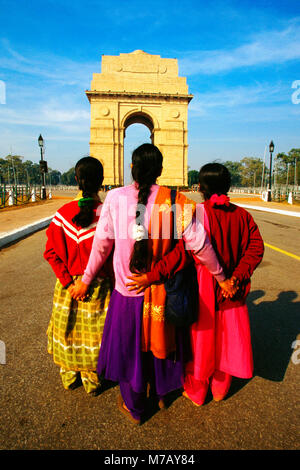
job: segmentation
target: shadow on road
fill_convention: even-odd
[[[258,376],[268,380],[281,382],[284,378],[291,356],[293,352],[292,345],[299,333],[300,315],[300,302],[294,302],[298,295],[295,291],[287,291],[279,293],[278,298],[274,301],[263,301],[256,305],[256,301],[265,295],[264,290],[256,290],[249,294],[247,301],[249,312],[254,364],[254,376]],[[251,379],[242,379],[233,377],[231,387],[226,399],[228,399],[244,387]],[[208,396],[206,402],[213,398]]]
[[[273,381],[283,381],[291,356],[293,352],[292,345],[299,333],[300,315],[300,302],[293,302],[297,297],[297,293],[291,290],[279,293],[278,298],[274,301],[261,301],[257,306],[254,302],[264,296],[265,292],[262,290],[257,290],[250,293],[248,297],[247,303],[249,310],[254,361],[254,375]]]

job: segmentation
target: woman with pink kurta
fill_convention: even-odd
[[[181,340],[176,328],[165,321],[164,312],[166,293],[163,285],[149,289],[144,293],[131,292],[127,287],[128,277],[133,273],[145,272],[171,250],[171,238],[162,236],[162,222],[165,216],[170,222],[170,189],[158,186],[156,182],[162,171],[162,156],[158,148],[150,144],[144,144],[134,151],[132,157],[132,168],[133,184],[110,191],[107,195],[97,227],[90,258],[83,277],[76,285],[76,298],[84,296],[95,275],[104,263],[114,246],[113,262],[115,277],[115,288],[112,294],[106,319],[97,370],[105,378],[120,382],[119,410],[135,424],[140,424],[145,409],[147,384],[153,383],[160,408],[164,407],[164,398],[166,394],[181,387],[183,376],[183,361]],[[197,234],[193,229],[192,207],[190,217],[186,217],[182,227],[185,241],[189,242],[196,257],[204,263],[219,283],[230,290],[230,282],[225,280],[225,276],[203,227],[199,227]],[[188,209],[192,204],[183,194],[177,193],[176,202],[180,207]]]

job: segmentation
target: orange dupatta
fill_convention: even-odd
[[[144,299],[142,330],[142,352],[152,351],[155,357],[162,359],[167,358],[170,353],[176,351],[176,331],[174,325],[166,322],[164,314],[166,298],[166,291],[163,283],[152,285],[145,290]],[[164,187],[160,187],[158,191],[154,206],[152,211],[148,230],[149,252],[151,256],[149,263],[152,269],[156,263],[164,257],[171,249],[173,235],[172,230],[171,189]],[[176,219],[177,233],[181,234],[190,223],[195,212],[196,207],[196,203],[185,196],[181,193],[177,192],[175,201],[176,205]]]

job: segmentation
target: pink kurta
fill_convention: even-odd
[[[85,284],[90,284],[99,269],[104,263],[111,250],[114,246],[113,266],[115,275],[115,289],[123,295],[130,297],[144,296],[144,293],[138,294],[133,291],[129,291],[126,285],[129,282],[128,277],[132,275],[129,266],[132,252],[135,241],[132,236],[132,228],[136,220],[136,212],[138,196],[138,190],[135,183],[124,187],[114,189],[108,192],[104,202],[101,214],[96,230],[90,258],[82,280]],[[155,202],[159,186],[155,184],[151,186],[144,218],[144,225],[147,231],[148,228],[152,207]]]

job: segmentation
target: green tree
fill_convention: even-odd
[[[47,184],[50,184],[51,181],[51,185],[55,185],[59,184],[61,177],[62,176],[60,172],[56,170],[52,170],[50,167],[48,170],[47,180]]]
[[[8,183],[8,181],[10,177],[10,166],[8,161],[3,158],[0,158],[0,174],[1,184]]]
[[[0,184],[19,184],[38,185],[42,184],[40,167],[38,163],[34,163],[30,160],[22,161],[24,157],[15,155],[8,155],[4,158],[0,158]],[[49,168],[49,172],[51,172],[51,184],[58,184],[60,179],[61,174],[58,170],[53,170]],[[50,183],[50,177],[49,180]]]
[[[16,155],[10,155],[12,154],[5,156],[5,159],[8,163],[9,167],[12,171],[12,179],[11,183],[17,184],[21,184],[23,178],[23,174],[22,161],[24,157]]]
[[[229,171],[231,175],[231,186],[233,187],[240,186],[241,184],[241,173],[240,175],[241,168],[241,164],[240,162],[232,161],[226,161],[224,164]]]
[[[276,172],[276,180],[277,184],[286,184],[286,183],[299,185],[300,183],[300,149],[291,149],[287,154],[283,153],[279,153],[276,155],[274,172]]]
[[[245,157],[240,161],[241,167],[240,166],[241,181],[241,185],[247,187],[256,187],[261,185],[262,172],[263,168],[263,163],[262,159],[258,158],[250,157]]]
[[[36,185],[40,185],[42,181],[41,178],[41,174],[39,164],[35,163],[31,161],[28,160],[23,163],[24,173],[24,179],[23,183],[25,184]]]
[[[61,184],[70,185],[75,186],[73,185],[77,185],[77,183],[75,179],[75,167],[73,167],[61,175]]]
[[[288,154],[293,161],[293,174],[294,172],[293,179],[293,184],[296,184],[298,187],[300,180],[300,150],[299,148],[297,149],[291,149]]]
[[[193,184],[197,184],[199,181],[199,171],[195,170],[191,170],[189,171],[188,172],[188,185],[190,188]]]

